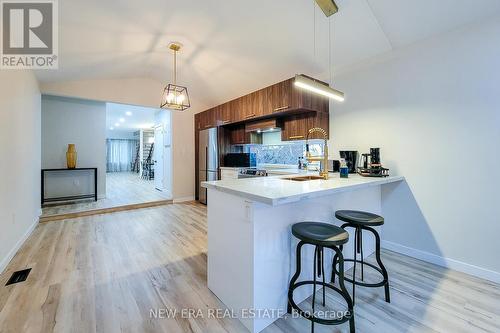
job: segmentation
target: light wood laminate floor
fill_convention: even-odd
[[[206,206],[195,203],[186,203],[40,224],[16,255],[0,278],[0,329],[2,333],[37,332],[246,332],[237,319],[207,319],[208,309],[225,309],[224,305],[210,292],[206,285],[207,245]],[[383,260],[389,272],[392,304],[384,303],[382,289],[357,289],[357,300],[355,311],[357,332],[500,332],[500,289],[499,285],[423,262],[388,251],[383,251]],[[265,329],[266,333],[310,332],[310,323],[303,318],[290,318],[286,316]],[[150,309],[201,309],[205,316],[187,319],[178,314],[174,319],[150,319]],[[32,267],[31,273],[26,282],[4,286],[12,271]],[[316,332],[348,332],[347,324],[339,326],[316,325]],[[328,293],[328,300],[333,306],[338,298]],[[375,279],[372,273],[366,271],[366,280]],[[228,260],[238,260],[229,253]],[[310,300],[306,300],[302,305],[306,307]]]
[[[57,205],[50,205],[42,208],[43,217],[52,215],[73,213],[97,209],[110,208],[128,205],[171,199],[171,196],[166,192],[159,191],[155,188],[153,180],[147,180],[140,178],[139,173],[125,172],[114,172],[106,174],[106,198],[100,199],[98,201],[88,200],[81,202]]]

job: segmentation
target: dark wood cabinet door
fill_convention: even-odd
[[[269,104],[271,113],[282,112],[288,109],[292,109],[295,105],[292,105],[291,95],[292,91],[292,79],[277,83],[266,89],[268,90],[267,97],[269,100],[268,106]]]
[[[328,134],[329,130],[329,114],[322,112],[309,112],[307,113],[285,117],[282,121],[282,141],[306,140],[308,131],[312,128],[317,127],[323,128]],[[313,133],[310,137],[310,139],[323,139],[320,133]]]
[[[257,117],[257,111],[254,106],[254,94],[250,94],[240,97],[241,101],[241,108],[243,115],[243,120],[250,120]]]
[[[243,111],[241,98],[239,98],[229,102],[230,111],[233,115],[233,122],[237,122],[242,121],[245,119],[245,114]]]
[[[228,128],[230,140],[230,144],[246,144],[248,140],[247,139],[247,134],[245,131],[245,126],[246,125],[243,124]]]
[[[225,125],[234,122],[234,118],[232,110],[229,102],[221,105],[217,107],[218,117],[218,124],[221,125]]]
[[[289,116],[283,119],[282,124],[282,141],[305,140],[307,133],[308,129],[307,116],[306,114],[297,115]]]
[[[307,123],[308,131],[310,128],[314,128],[316,127],[324,129],[329,136],[329,115],[323,112],[317,112],[312,116],[307,118]],[[323,139],[323,136],[319,133],[314,133],[309,137],[312,139]]]
[[[266,91],[262,90],[258,90],[250,94],[248,100],[247,99],[248,104],[248,108],[247,115],[250,118],[248,119],[261,117],[265,115],[265,109],[267,102],[267,95]]]
[[[215,107],[211,109],[207,110],[199,114],[199,130],[203,130],[209,128],[218,126],[217,125],[217,114]]]

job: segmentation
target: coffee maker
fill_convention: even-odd
[[[381,163],[380,154],[380,148],[370,148],[370,154],[362,154],[363,162],[363,166],[357,168],[357,173],[362,176],[369,177],[385,177],[389,176],[389,169],[383,167]]]
[[[349,171],[349,173],[356,173],[357,162],[358,156],[358,152],[356,151],[340,151],[340,157],[345,160],[346,163]]]

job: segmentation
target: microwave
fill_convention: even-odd
[[[257,166],[256,159],[256,154],[254,153],[229,153],[224,156],[224,166],[227,167],[235,167],[250,168],[255,167]]]

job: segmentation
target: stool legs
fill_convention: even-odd
[[[300,241],[297,246],[296,249],[296,271],[289,283],[288,300],[292,299],[293,295],[293,290],[292,288],[295,284],[297,280],[300,275],[301,269],[301,250],[302,246],[306,243],[304,241]],[[292,307],[290,302],[288,302],[287,309],[287,313],[291,314],[292,312]]]
[[[357,255],[357,247],[359,246],[358,237],[358,232],[357,227],[355,231],[354,242],[354,259],[353,274],[352,272],[353,277],[353,281],[355,281],[356,273]],[[355,304],[355,283],[353,283],[352,288],[352,292],[353,304]]]
[[[317,260],[319,260],[318,250],[318,246],[315,247],[314,258],[313,277],[314,281],[313,286],[312,307],[312,312],[314,316],[315,310],[315,306],[316,286],[316,275],[317,265]],[[311,321],[311,333],[314,333],[314,321]]]
[[[356,265],[358,261],[358,252],[361,256],[359,262],[361,265],[361,280],[364,281],[364,264],[371,266],[376,269],[382,274],[383,278],[382,282],[370,285],[371,284],[360,284],[369,287],[373,287],[384,286],[385,292],[385,301],[390,303],[390,296],[388,274],[386,269],[381,260],[381,243],[379,233],[374,229],[367,226],[354,226],[346,223],[341,226],[342,230],[349,226],[355,228],[354,245],[354,259],[346,260],[354,263],[352,281],[348,281],[353,283],[353,289],[352,293],[353,303],[355,303],[355,285],[357,284],[356,279]],[[369,231],[375,236],[375,256],[379,269],[368,263],[364,263],[362,240],[362,231],[365,230]],[[338,255],[335,254],[332,261],[333,268],[332,271],[331,283],[335,284],[335,276],[338,259]],[[342,251],[344,247],[340,246],[338,250]]]
[[[322,274],[321,272],[323,283],[323,287],[325,284],[325,279],[324,262],[324,248],[322,247],[320,248],[321,252],[321,264]],[[325,297],[326,292],[326,288],[324,286],[323,289],[323,304],[322,302],[323,307],[325,306],[326,302],[326,295]]]
[[[364,268],[363,259],[364,261],[363,250],[362,233],[362,229],[360,228],[358,228],[358,254],[360,254],[361,258],[360,257],[361,267],[361,280],[364,281]]]
[[[301,315],[307,319],[311,320],[311,332],[314,333],[314,326],[315,322],[332,325],[333,324],[339,324],[349,320],[350,333],[355,333],[354,311],[353,308],[354,304],[344,284],[344,259],[341,251],[336,247],[327,247],[334,251],[339,265],[339,270],[338,270],[340,289],[325,283],[324,258],[324,247],[315,245],[313,273],[313,281],[303,281],[299,283],[296,283],[301,273],[301,250],[303,245],[307,243],[300,241],[297,246],[296,251],[296,271],[291,280],[289,286],[287,312],[292,314],[292,307],[298,310]],[[344,319],[328,320],[317,318],[314,316],[316,301],[316,292],[317,284],[323,285],[323,306],[326,306],[326,288],[329,287],[341,294],[347,304],[348,310],[348,314],[345,315]],[[308,313],[301,310],[293,301],[293,291],[296,287],[308,284],[313,284],[312,307],[312,313]],[[317,282],[317,278],[322,276],[322,282]]]
[[[380,237],[376,230],[370,227],[365,227],[363,228],[373,233],[375,237],[376,241],[376,250],[375,252],[376,256],[376,260],[382,272],[383,278],[384,278],[383,282],[385,282],[384,286],[385,290],[385,299],[387,303],[390,303],[389,281],[387,271],[381,260],[381,256],[380,254],[381,250],[381,246]]]
[[[333,285],[335,282],[335,270],[336,269],[332,269],[331,282]],[[332,261],[333,263],[333,268],[335,268],[335,267],[337,260],[338,256],[336,252],[335,254]],[[340,227],[345,230],[345,226],[346,227],[350,225],[347,223],[344,224]],[[341,245],[338,247],[341,253],[343,252],[343,245]]]
[[[354,313],[353,306],[354,308],[354,303],[349,294],[345,286],[344,279],[344,260],[342,252],[338,248],[335,247],[331,248],[335,251],[335,255],[338,259],[339,264],[339,268],[338,272],[339,276],[339,285],[343,296],[347,303],[348,309],[350,313],[349,323],[350,329],[350,333],[354,333],[355,331]]]

